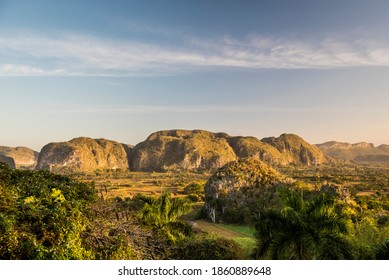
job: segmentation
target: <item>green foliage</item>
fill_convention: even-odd
[[[304,202],[302,198],[297,192],[289,189],[285,189],[281,191],[283,206],[282,210],[270,210],[262,211],[261,215],[255,225],[256,235],[258,243],[254,253],[254,258],[287,259],[353,259],[353,249],[346,237],[349,232],[349,220],[341,213],[337,213],[335,205],[335,201],[323,195],[316,196],[312,201]]]
[[[184,189],[184,193],[187,194],[187,198],[193,202],[205,201],[204,200],[204,183],[199,182],[201,183],[194,182],[187,185]]]
[[[244,235],[246,235],[250,237],[254,237],[254,233],[255,233],[253,228],[249,226],[247,226],[236,224],[223,224],[223,228],[224,227],[231,229]]]
[[[265,207],[273,202],[275,190],[284,183],[289,181],[276,171],[262,162],[254,159],[242,159],[237,161],[229,163],[218,170],[215,174],[210,177],[205,186],[205,206],[209,218],[214,222],[238,223],[243,224],[250,224],[258,209]]]
[[[389,201],[387,196],[376,194],[373,195],[355,196],[356,205],[355,207],[358,211],[359,215],[355,218],[354,229],[351,239],[355,245],[357,252],[357,259],[372,259],[376,258],[376,249],[383,244],[389,235],[389,223],[388,219]]]
[[[180,260],[236,260],[243,259],[244,257],[242,248],[233,240],[211,236],[202,236],[204,235],[193,238],[189,238],[181,240],[177,245],[175,249],[172,254],[172,258]]]
[[[88,220],[86,214],[86,209],[97,197],[93,185],[89,185],[72,180],[66,177],[51,174],[47,172],[40,172],[13,170],[0,164],[0,259],[83,259],[91,257],[91,253],[83,247],[81,235],[86,228]]]
[[[253,250],[254,250],[256,244],[256,240],[254,238],[248,237],[237,237],[232,240],[234,241],[241,247],[243,254],[243,258],[246,259],[252,259]]]
[[[141,218],[146,224],[151,226],[167,236],[171,241],[175,241],[180,238],[190,235],[192,231],[189,225],[179,219],[183,215],[188,213],[191,209],[191,204],[187,199],[181,198],[171,198],[169,191],[165,191],[157,198],[149,196],[137,196],[145,203],[139,214]]]

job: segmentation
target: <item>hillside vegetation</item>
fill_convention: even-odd
[[[258,212],[260,208],[272,203],[272,199],[277,188],[291,180],[286,178],[273,169],[262,162],[252,158],[248,158],[229,163],[218,170],[215,174],[210,177],[205,186],[205,207],[207,215],[213,222],[242,223],[248,224],[252,223],[252,219]]]

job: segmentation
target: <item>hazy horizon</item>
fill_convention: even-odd
[[[155,131],[173,129],[198,129],[260,138],[289,133],[295,133],[312,144],[334,141],[353,143],[362,142],[389,144],[389,46],[388,19],[389,2],[381,0],[367,1],[281,1],[186,1],[74,1],[20,1],[0,0],[0,123],[3,129],[0,139],[0,146],[26,146],[38,151],[49,142],[66,141],[79,136],[108,139],[134,145],[144,140]]]

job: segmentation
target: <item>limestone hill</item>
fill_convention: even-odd
[[[128,166],[129,155],[131,147],[117,142],[104,139],[95,139],[84,137],[80,137],[67,142],[51,143],[43,147],[39,155],[39,159],[36,169],[43,169],[61,173],[70,172],[92,172],[98,169],[128,169],[129,165]]]
[[[261,161],[251,158],[231,162],[219,169],[207,182],[205,186],[205,207],[207,215],[213,222],[217,222],[221,221],[228,222],[236,222],[241,223],[240,219],[245,219],[244,214],[249,211],[249,217],[258,207],[258,201],[268,202],[272,197],[274,193],[274,188],[291,180],[285,178],[276,171]],[[230,219],[235,216],[235,220]]]
[[[322,164],[327,161],[322,151],[318,147],[311,145],[304,140],[300,137],[294,134],[283,134],[277,138],[273,137],[263,138],[261,141],[270,145],[276,148],[279,152],[285,156],[289,163],[306,165],[309,166],[313,165]]]
[[[4,161],[0,159],[1,162],[4,162],[8,164],[12,167],[15,168],[30,169],[34,169],[37,163],[39,153],[28,148],[24,147],[10,147],[0,146],[0,154],[4,160]],[[5,162],[6,158],[10,158],[12,159],[13,163],[10,164],[10,160],[8,159],[8,162]]]
[[[229,145],[223,134],[217,134],[202,130],[167,130],[153,133],[144,141],[135,146],[132,152],[131,169],[138,171],[198,170],[214,170],[237,158],[233,150]]]
[[[13,153],[30,151],[30,158],[22,159],[21,155],[17,158],[9,153],[3,155],[14,159],[16,168],[29,165],[31,169],[38,163],[36,168],[50,170],[57,172],[91,172],[97,169],[129,169],[135,171],[201,171],[212,172],[231,161],[244,158],[252,158],[260,160],[272,166],[279,166],[291,164],[310,165],[324,163],[325,159],[321,151],[316,147],[312,146],[296,135],[284,134],[277,138],[272,137],[261,140],[254,137],[232,136],[225,133],[214,133],[202,130],[166,130],[153,133],[144,141],[134,147],[108,140],[80,137],[67,142],[51,143],[43,147],[38,161],[37,153],[25,148],[14,148]],[[12,165],[8,158],[3,158],[8,164]],[[31,157],[35,156],[35,161]]]
[[[135,146],[132,153],[131,169],[138,171],[193,170],[202,170],[211,171],[216,169],[231,161],[241,158],[254,158],[265,162],[273,166],[291,164],[289,163],[308,165],[324,163],[326,161],[324,156],[318,148],[309,144],[299,137],[294,135],[284,135],[279,138],[264,138],[267,139],[279,139],[268,143],[253,137],[246,137],[240,136],[232,137],[225,133],[214,133],[202,130],[167,130],[153,133],[144,141]]]
[[[389,145],[382,145],[375,148],[373,144],[364,142],[352,144],[332,141],[316,145],[320,149],[321,149],[326,156],[338,159],[349,161],[374,162],[378,162],[389,161]]]
[[[264,161],[268,164],[273,165],[285,165],[289,163],[289,160],[286,155],[281,153],[278,149],[254,137],[241,137],[243,136],[230,137],[226,137],[228,142],[233,149],[238,158],[252,158]]]

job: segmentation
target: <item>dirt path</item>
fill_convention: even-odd
[[[222,225],[217,224],[204,220],[198,220],[194,221],[202,231],[210,233],[214,233],[222,237],[229,238],[227,239],[232,239],[238,237],[250,237],[250,236],[222,226]]]

